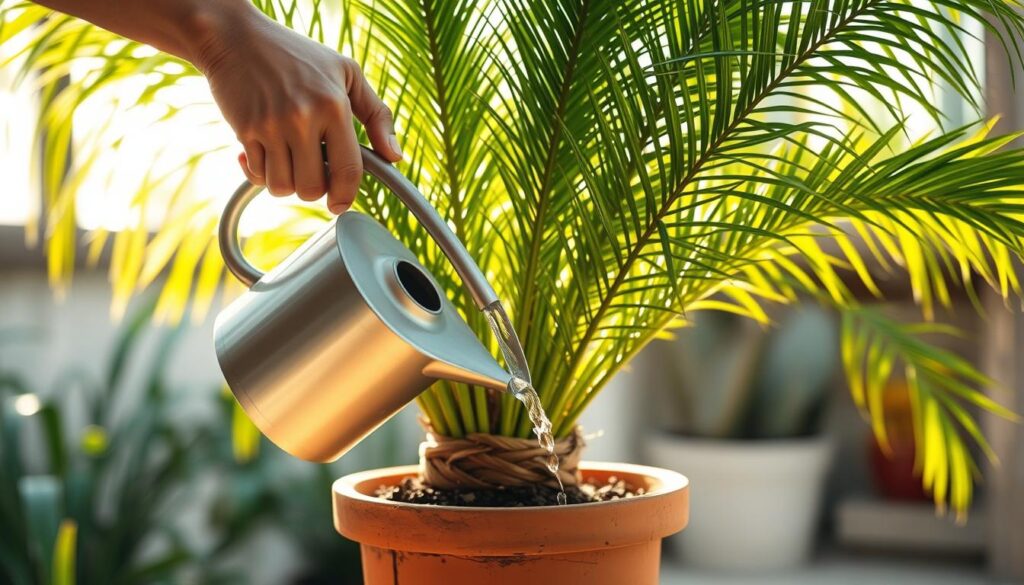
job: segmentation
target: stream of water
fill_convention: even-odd
[[[559,473],[559,459],[555,451],[555,445],[551,423],[544,410],[538,394],[533,386],[524,352],[512,325],[499,300],[484,309],[484,313],[493,332],[498,340],[500,349],[507,365],[511,370],[513,376],[508,385],[508,391],[525,405],[536,436],[540,445],[548,454],[546,465],[558,483],[559,487],[558,502],[562,506],[568,502]]]

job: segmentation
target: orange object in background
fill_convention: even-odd
[[[397,467],[354,474],[335,481],[333,492],[335,527],[341,534],[361,544],[365,585],[520,585],[526,583],[554,583],[600,585],[658,585],[661,539],[682,530],[688,522],[689,488],[687,479],[674,472],[634,464],[581,464],[582,478],[603,485],[612,475],[646,491],[644,495],[606,502],[561,506],[510,508],[456,507],[401,503],[375,497],[380,486],[395,485],[419,472],[418,466]]]
[[[868,436],[869,461],[874,485],[879,494],[886,499],[904,501],[930,501],[931,499],[925,491],[915,466],[916,452],[912,407],[908,384],[902,380],[893,380],[886,386],[883,395],[886,431],[890,448],[888,454],[884,451],[873,433]]]

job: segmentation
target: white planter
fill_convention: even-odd
[[[650,464],[684,473],[691,481],[691,513],[687,530],[670,538],[669,544],[687,566],[709,570],[742,571],[780,570],[806,563],[811,553],[819,517],[825,478],[831,458],[831,443],[824,436],[786,440],[717,440],[692,438],[663,433],[649,435],[647,442],[647,453]]]

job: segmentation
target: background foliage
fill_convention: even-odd
[[[362,584],[358,545],[337,535],[328,519],[331,514],[330,484],[343,470],[340,466],[300,463],[255,435],[250,442],[236,424],[240,411],[228,392],[204,392],[200,401],[191,390],[170,386],[167,375],[180,332],[177,327],[159,331],[154,349],[148,329],[153,302],[129,314],[100,379],[84,374],[82,364],[69,364],[48,392],[28,387],[17,375],[0,368],[0,527],[0,583],[13,585],[134,584],[173,583],[244,583],[253,581],[253,537],[261,527],[272,526],[299,551],[298,572],[288,582]],[[385,427],[347,463],[371,460],[375,465],[395,463],[394,427]],[[0,330],[0,347],[12,334]],[[232,559],[241,552],[246,562],[241,566]],[[130,372],[142,373],[139,385]],[[38,402],[30,409],[25,401]]]
[[[267,15],[357,58],[397,115],[408,159],[400,167],[443,213],[510,306],[545,406],[559,435],[566,435],[601,387],[648,342],[695,310],[731,310],[767,322],[763,302],[789,302],[806,292],[844,312],[843,356],[856,398],[867,419],[878,423],[882,382],[900,368],[911,383],[924,481],[939,503],[965,509],[976,469],[967,442],[985,444],[969,411],[975,406],[1013,417],[978,390],[989,382],[964,361],[922,342],[935,306],[950,305],[949,287],[985,284],[1007,297],[1021,293],[1012,262],[1021,255],[1024,150],[1004,148],[1013,137],[991,136],[985,123],[951,129],[935,104],[935,85],[943,83],[973,105],[980,120],[979,78],[962,39],[968,22],[981,22],[1017,61],[1024,27],[1017,0],[762,0],[665,0],[605,2],[594,0],[348,0],[338,3],[256,1]],[[146,75],[147,87],[132,97],[137,103],[160,103],[165,89],[198,73],[189,65],[122,40],[87,24],[26,4],[4,8],[0,42],[24,42],[24,71],[43,91],[43,162],[50,275],[58,286],[70,277],[75,249],[75,191],[93,162],[121,139],[105,135],[66,165],[73,111],[99,89]],[[92,234],[91,254],[111,243],[111,279],[119,304],[169,271],[157,310],[163,318],[179,319],[189,298],[202,316],[223,277],[214,239],[217,207],[187,195],[190,173],[203,153],[197,153],[168,176],[147,176],[134,201],[140,219],[155,207],[168,212],[162,230],[150,238],[141,219],[125,231]],[[437,431],[456,436],[479,430],[526,437],[531,430],[522,409],[508,397],[441,381],[420,397],[420,405]],[[441,279],[483,338],[486,326],[458,290],[456,276],[397,201],[370,184],[356,207],[384,222]],[[926,318],[923,325],[894,324],[858,302],[849,285],[852,279],[879,295],[868,262],[905,274]],[[248,240],[248,250],[272,264],[307,236],[311,211],[298,211],[274,230]],[[907,117],[912,104],[943,130],[915,136]],[[75,63],[89,63],[88,73],[70,76]],[[873,424],[883,444],[885,427]]]

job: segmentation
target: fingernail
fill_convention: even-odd
[[[333,203],[328,206],[330,212],[336,215],[340,215],[349,209],[350,204],[344,203]]]
[[[405,157],[397,139],[396,134],[388,135],[387,141],[390,148],[393,152],[397,154],[399,158]]]

